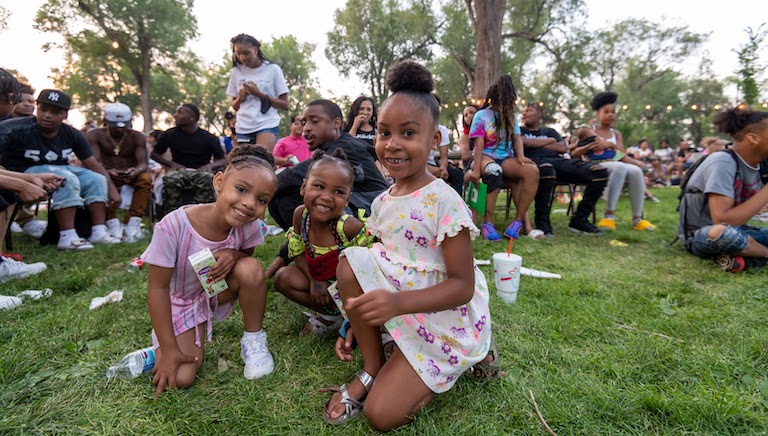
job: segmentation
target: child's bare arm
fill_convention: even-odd
[[[365,293],[358,297],[348,299],[345,303],[347,310],[357,308],[360,312],[363,320],[372,325],[382,325],[394,316],[403,314],[432,312],[445,310],[465,304],[473,297],[475,285],[474,266],[469,230],[465,229],[454,237],[446,238],[441,245],[445,262],[447,276],[446,280],[434,286],[414,292],[397,292],[393,293],[383,290],[377,290]]]
[[[163,392],[166,386],[172,389],[176,387],[176,374],[181,364],[194,362],[198,358],[183,354],[178,345],[174,332],[172,321],[170,295],[170,281],[174,269],[160,267],[149,264],[148,303],[151,321],[157,337],[161,351],[156,362],[156,371],[152,382],[157,385],[156,396]]]

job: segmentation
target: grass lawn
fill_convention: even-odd
[[[565,215],[552,213],[556,237],[542,241],[521,240],[513,250],[524,257],[524,266],[563,274],[562,281],[523,277],[517,303],[508,306],[494,293],[490,304],[504,371],[497,381],[483,381],[464,376],[451,391],[439,397],[401,434],[543,434],[528,391],[533,391],[543,418],[557,434],[747,434],[768,432],[768,269],[732,275],[721,272],[713,263],[693,258],[678,246],[667,246],[676,233],[676,189],[655,190],[662,203],[646,203],[645,216],[659,227],[655,233],[641,233],[630,229],[627,197],[622,197],[617,216],[618,230],[600,238],[569,233]],[[350,381],[362,361],[346,364],[334,358],[334,336],[298,337],[304,321],[301,309],[270,290],[265,326],[276,362],[276,373],[255,382],[243,379],[239,343],[243,325],[238,308],[227,321],[214,324],[214,341],[206,345],[205,361],[196,384],[190,390],[167,393],[156,400],[148,377],[105,384],[105,369],[130,351],[150,345],[151,326],[146,305],[146,270],[128,274],[122,266],[143,251],[147,242],[64,254],[17,234],[14,247],[31,261],[46,261],[49,270],[39,276],[3,284],[1,294],[12,295],[26,289],[52,288],[55,294],[50,299],[25,302],[20,308],[0,313],[0,433],[285,434],[353,434],[372,433],[364,419],[357,419],[341,429],[324,424],[320,413],[330,395],[317,390]],[[89,312],[89,300],[117,289],[125,290],[124,301]],[[273,237],[255,252],[261,262],[269,264],[283,238]],[[486,259],[507,244],[474,241],[475,258]],[[628,244],[627,248],[610,245],[612,238]],[[497,228],[505,226],[501,212],[497,214]],[[492,282],[492,266],[481,267]]]

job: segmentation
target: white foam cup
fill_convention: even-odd
[[[516,254],[498,253],[494,253],[493,258],[495,285],[499,296],[507,303],[514,303],[516,300],[520,282],[520,275],[522,264],[522,257]]]

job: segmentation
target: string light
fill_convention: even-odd
[[[692,104],[691,107],[692,110],[697,110],[698,108],[698,106],[696,104]]]
[[[305,93],[305,98],[307,99],[311,98],[311,96],[308,92],[306,95]]]
[[[542,101],[540,101],[539,104],[540,107],[543,107],[544,106],[544,102]]]
[[[213,69],[211,68],[209,68],[207,72],[209,76],[212,76],[214,73]]]
[[[462,105],[465,106],[469,104],[480,105],[484,103],[485,99],[475,98],[467,98],[469,99],[455,100],[452,107],[458,108]],[[706,105],[694,103],[689,106],[692,111],[702,111],[706,112],[709,104]],[[519,98],[514,101],[517,106],[526,105],[526,99]],[[568,110],[568,105],[561,102],[555,105],[562,110]],[[722,104],[715,104],[711,106],[715,111],[720,110],[726,105]],[[649,111],[653,109],[653,105],[649,104],[641,105],[644,109]],[[674,105],[669,104],[664,106],[669,113],[674,109]],[[624,111],[629,110],[629,105],[623,104],[620,109]],[[543,107],[547,104],[543,101],[537,101],[538,107]],[[442,105],[444,109],[451,109],[450,102]],[[747,106],[747,104],[742,102],[736,106],[742,109]],[[768,108],[768,102],[758,103],[763,108]],[[586,105],[582,103],[577,106],[580,110],[586,109]],[[120,45],[115,41],[113,41],[113,47],[117,48]],[[309,93],[305,97],[310,98]]]
[[[651,110],[652,106],[650,104],[646,104],[645,107],[646,110]]]
[[[111,46],[115,49],[119,48],[120,45],[119,44],[116,40],[113,40]]]
[[[47,19],[46,21],[45,19],[44,25],[47,29],[51,29],[54,27],[54,23],[49,19]]]
[[[461,102],[463,106],[466,106],[467,104],[467,102],[465,101],[463,101]]]
[[[628,107],[625,103],[622,107],[622,110],[627,110],[628,108]]]
[[[715,104],[714,107],[715,110],[719,110],[721,107],[721,105],[719,104]]]
[[[454,106],[458,108],[459,107],[459,103],[457,101],[456,103],[455,101]]]
[[[667,111],[671,111],[672,109],[672,105],[667,105],[666,109]]]

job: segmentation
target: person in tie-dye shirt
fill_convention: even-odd
[[[480,180],[487,185],[486,208],[481,229],[483,236],[490,241],[498,241],[502,240],[493,223],[495,205],[500,189],[504,186],[503,179],[519,180],[512,192],[516,207],[515,218],[503,234],[509,238],[517,240],[521,233],[531,235],[543,235],[542,231],[534,232],[526,218],[528,210],[538,190],[539,170],[535,163],[524,156],[522,140],[516,114],[516,91],[510,75],[503,75],[489,88],[485,104],[474,116],[469,131],[470,144],[474,146],[471,168],[468,173],[470,182],[477,184]]]

